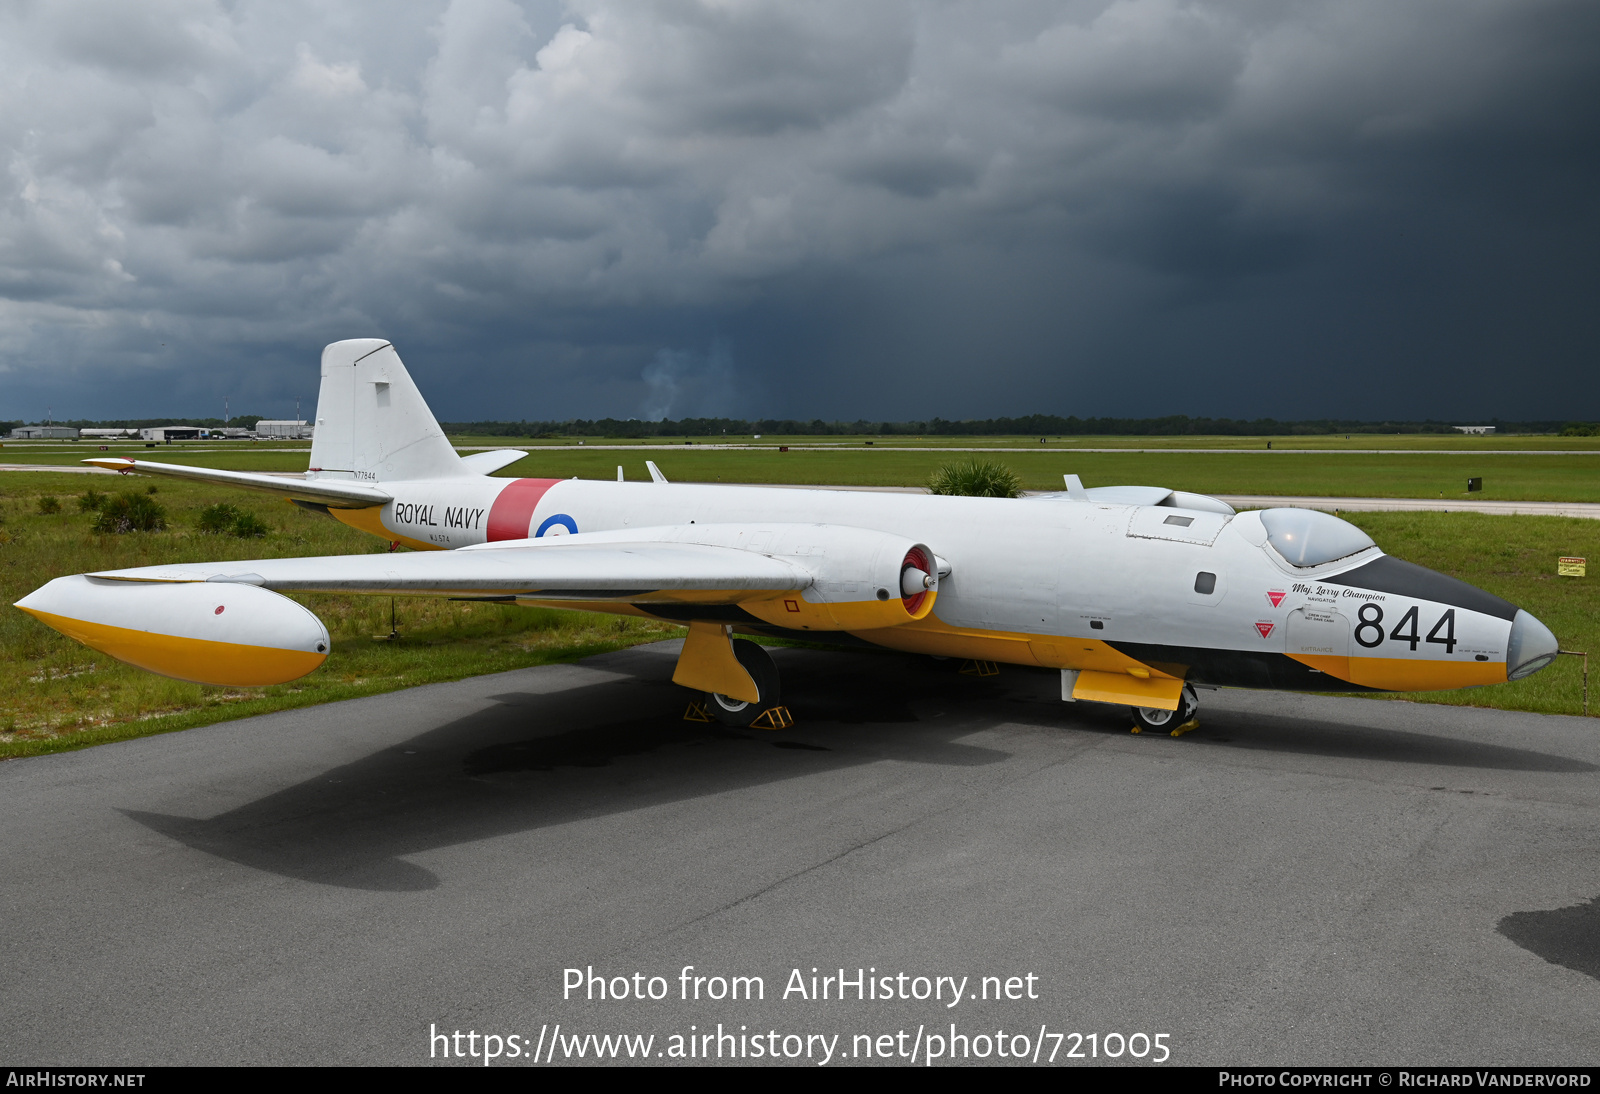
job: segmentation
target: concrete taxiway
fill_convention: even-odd
[[[1121,709],[1059,702],[1053,675],[1010,668],[988,680],[959,675],[954,664],[889,654],[777,649],[794,728],[732,731],[680,720],[686,694],[669,683],[673,643],[0,765],[0,1054],[8,1064],[429,1063],[429,1028],[528,1038],[515,1067],[575,1035],[654,1034],[650,1062],[667,1063],[673,1033],[794,1036],[835,1035],[833,1065],[928,1047],[951,1031],[992,1052],[1000,1029],[1011,1053],[1059,1034],[1164,1034],[1174,1064],[1590,1064],[1600,1032],[1600,721],[1365,700],[1236,692],[1203,693],[1202,728],[1183,738],[1132,736]],[[782,997],[797,968],[805,984],[843,968],[917,991],[917,976],[967,978],[963,1001]],[[592,968],[597,975],[661,977],[661,1001],[563,998],[564,970]],[[702,977],[762,977],[764,1000],[681,1000],[682,967]],[[988,976],[1000,995],[1014,977],[1018,998],[973,999]]]

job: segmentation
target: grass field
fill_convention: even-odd
[[[0,474],[0,592],[6,606],[0,613],[0,758],[49,752],[429,683],[585,656],[682,633],[675,626],[622,617],[403,597],[395,603],[401,641],[377,640],[390,632],[390,598],[296,596],[320,616],[333,638],[333,650],[324,666],[299,682],[264,688],[224,688],[182,683],[132,668],[65,638],[8,605],[57,575],[155,563],[383,551],[385,544],[326,518],[265,498],[168,480],[159,483],[156,497],[168,511],[167,531],[98,536],[88,529],[92,515],[79,512],[75,497],[89,487],[145,490],[150,481],[45,473]],[[262,518],[272,530],[266,538],[245,540],[195,531],[199,510],[221,499]],[[60,499],[61,513],[41,516],[37,500],[46,495]]]
[[[761,436],[729,435],[682,437],[614,438],[592,437],[539,438],[453,433],[449,438],[455,446],[556,449],[568,447],[681,447],[732,446],[775,449],[779,446],[834,449],[878,448],[955,450],[967,448],[1037,451],[1114,449],[1119,450],[1224,450],[1271,451],[1368,452],[1445,452],[1468,455],[1481,452],[1600,452],[1600,437],[1563,437],[1555,435],[1367,434],[1292,436],[1049,436],[1042,445],[1037,437],[996,436]],[[165,459],[162,454],[203,448],[214,451],[277,449],[309,450],[310,442],[278,441],[201,441],[149,447],[143,442],[109,442],[109,453]],[[99,454],[99,442],[23,441],[0,444],[0,463],[49,452],[69,460]]]
[[[1344,513],[1344,518],[1363,528],[1389,554],[1459,578],[1525,608],[1551,628],[1565,649],[1593,653],[1600,668],[1600,578],[1564,578],[1556,575],[1557,558],[1572,555],[1600,560],[1600,521],[1579,518],[1502,516],[1467,513]],[[1427,702],[1565,714],[1582,713],[1582,661],[1577,657],[1560,657],[1555,665],[1524,680],[1487,688],[1393,696]]]
[[[590,654],[681,633],[669,625],[616,617],[431,600],[399,600],[400,642],[376,640],[390,630],[388,598],[303,597],[329,627],[335,647],[326,666],[299,682],[266,689],[229,689],[179,683],[132,669],[72,642],[14,610],[0,611],[0,758],[50,751]],[[0,591],[8,604],[60,574],[164,562],[383,551],[384,544],[324,518],[264,497],[179,481],[43,472],[0,472]],[[1457,576],[1522,605],[1549,624],[1568,649],[1600,651],[1600,602],[1591,579],[1556,578],[1555,558],[1573,554],[1600,559],[1600,521],[1435,513],[1349,514],[1392,554]],[[1059,486],[1061,471],[1079,472],[1090,485],[1144,482],[1210,493],[1290,493],[1383,496],[1460,496],[1468,463],[1456,455],[1420,454],[1397,456],[1255,454],[1060,453],[1023,450],[1007,460],[1033,489]],[[919,485],[946,457],[936,452],[721,450],[688,448],[654,456],[669,476],[679,480]],[[1485,498],[1600,501],[1600,465],[1590,457],[1492,454],[1470,460],[1471,473],[1485,475]],[[1427,701],[1562,713],[1580,712],[1578,659],[1563,658],[1555,667],[1516,685],[1415,697]],[[167,531],[120,536],[95,535],[75,499],[86,490],[145,490],[153,483],[169,515]],[[526,475],[613,478],[619,455],[633,479],[644,479],[643,457],[566,446],[536,452],[511,470]],[[257,470],[302,470],[306,449],[195,451],[174,445],[160,450],[160,459]],[[272,530],[265,539],[243,540],[196,531],[199,509],[224,500],[261,517]],[[40,497],[59,498],[61,513],[40,514]],[[38,461],[64,463],[81,448]],[[20,462],[9,444],[0,462]]]
[[[1600,437],[1563,437],[1552,435],[1502,435],[1478,436],[1431,434],[1304,436],[1096,436],[1046,437],[1042,445],[1038,437],[940,436],[761,436],[719,436],[631,438],[533,438],[453,433],[450,440],[460,446],[543,447],[590,446],[682,446],[689,440],[696,446],[719,445],[849,448],[870,447],[878,448],[995,449],[1027,451],[1115,449],[1136,450],[1266,450],[1270,442],[1274,451],[1310,450],[1336,452],[1389,451],[1443,451],[1467,453],[1487,451],[1567,451],[1600,452]]]
[[[1022,477],[1026,489],[1061,489],[1063,473],[1077,473],[1090,486],[1128,484],[1159,485],[1211,494],[1266,494],[1368,497],[1465,498],[1467,477],[1482,477],[1484,489],[1471,497],[1489,500],[1600,502],[1600,448],[1592,456],[1490,451],[1377,454],[1349,452],[1137,452],[1073,452],[1037,447],[1003,457]],[[614,478],[619,463],[629,479],[648,480],[644,459],[653,459],[673,481],[919,486],[951,456],[945,452],[857,446],[780,452],[774,447],[729,449],[682,445],[672,452],[619,452],[566,445],[538,449],[500,473],[508,476]],[[249,471],[304,471],[307,447],[174,447],[113,449],[108,453]],[[21,451],[7,446],[0,462],[62,464],[89,454],[63,445]]]

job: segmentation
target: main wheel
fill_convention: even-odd
[[[1142,732],[1168,733],[1188,723],[1194,716],[1198,708],[1197,696],[1191,686],[1185,685],[1180,693],[1178,709],[1174,710],[1134,707],[1130,709],[1137,728]]]
[[[760,697],[754,704],[717,693],[707,693],[706,710],[720,723],[737,726],[748,726],[764,711],[779,704],[780,695],[780,680],[778,671],[768,652],[757,643],[742,639],[733,639],[732,646],[736,658],[754,680]]]

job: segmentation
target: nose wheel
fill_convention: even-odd
[[[1133,733],[1147,732],[1178,736],[1199,726],[1195,716],[1198,709],[1198,700],[1193,688],[1186,684],[1181,691],[1177,709],[1145,708],[1136,707],[1130,708],[1134,722]]]

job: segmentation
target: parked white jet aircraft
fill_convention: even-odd
[[[1463,582],[1384,555],[1365,533],[1328,513],[1288,508],[1238,514],[1215,498],[1147,486],[1085,489],[1070,475],[1065,493],[1020,500],[668,483],[651,463],[652,483],[487,477],[527,454],[512,450],[457,456],[389,342],[361,338],[326,347],[310,468],[303,480],[115,458],[85,461],[112,469],[200,480],[273,493],[418,552],[153,566],[58,578],[16,604],[48,625],[115,658],[170,677],[213,684],[260,685],[290,681],[316,669],[329,654],[329,634],[314,614],[277,591],[443,596],[649,616],[684,623],[689,631],[673,680],[708,694],[707,709],[725,723],[750,724],[779,704],[779,675],[761,645],[731,638],[733,632],[827,640],[845,636],[897,650],[1061,670],[1062,698],[1127,704],[1145,729],[1180,727],[1196,712],[1195,689],[1221,686],[1301,690],[1427,690],[1486,685],[1527,676],[1555,660],[1557,639],[1530,613]]]

